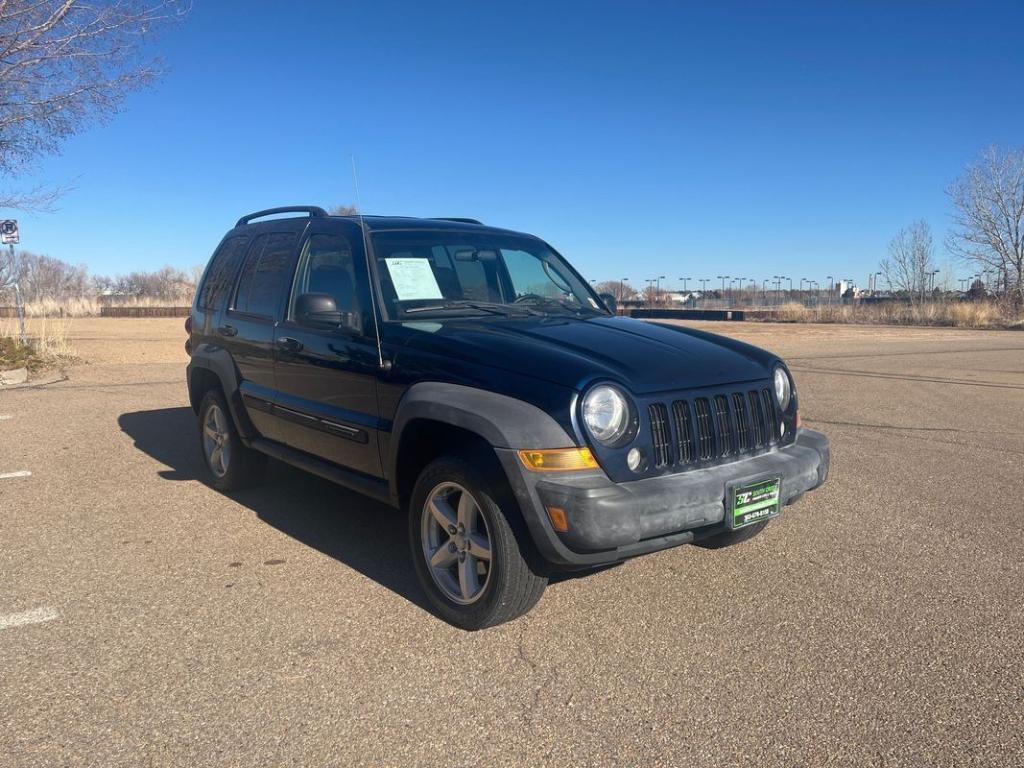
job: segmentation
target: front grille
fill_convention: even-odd
[[[778,423],[772,395],[768,388],[717,394],[711,397],[698,397],[691,400],[682,399],[673,401],[670,410],[665,403],[653,403],[648,410],[652,433],[654,466],[658,468],[714,463],[739,458],[746,454],[764,450],[776,442]]]

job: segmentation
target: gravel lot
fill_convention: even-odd
[[[1020,519],[1024,494],[1024,333],[867,327],[705,323],[700,326],[772,348],[788,359],[796,375],[805,422],[833,438],[832,478],[748,544],[718,551],[688,545],[553,585],[530,616],[492,630],[464,634],[431,616],[415,583],[398,514],[318,479],[275,465],[266,486],[228,498],[202,485],[194,416],[186,405],[182,320],[74,320],[71,331],[83,362],[63,382],[0,393],[0,473],[32,472],[0,480],[0,766],[289,765],[999,766],[1024,765],[1024,539]]]

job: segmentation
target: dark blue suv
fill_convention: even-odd
[[[409,541],[416,573],[439,616],[472,630],[516,618],[537,603],[554,569],[582,569],[697,540],[728,544],[751,537],[785,506],[826,481],[830,447],[826,436],[800,427],[794,380],[782,360],[767,351],[714,334],[616,316],[613,296],[599,296],[551,246],[534,236],[482,225],[474,220],[328,215],[317,206],[276,208],[244,216],[222,241],[206,269],[188,322],[188,387],[211,485],[226,492],[260,480],[268,455],[400,508],[408,517]]]

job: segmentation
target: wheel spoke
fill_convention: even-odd
[[[450,546],[450,541],[446,541],[435,551],[430,560],[431,566],[435,568],[447,568],[451,566],[457,558],[456,553],[451,551]]]
[[[227,432],[226,426],[224,423],[224,418],[222,412],[218,407],[213,410],[214,421],[216,430],[220,433],[223,434]]]
[[[209,423],[204,427],[204,433],[206,437],[212,440],[215,440],[218,433],[216,431]]]
[[[473,530],[478,510],[475,502],[468,491],[463,490],[461,494],[458,506],[458,521],[467,533]]]
[[[473,557],[483,560],[490,561],[491,555],[490,544],[486,537],[479,533],[472,533],[469,538],[469,552]]]
[[[210,458],[210,462],[211,466],[219,471],[223,472],[222,457],[222,449],[220,446],[216,446],[211,453]]]
[[[464,600],[468,600],[475,596],[480,587],[477,575],[477,559],[468,554],[464,559],[459,562],[458,569],[458,578],[460,590]]]
[[[455,512],[445,498],[439,497],[434,497],[430,502],[430,510],[432,515],[437,522],[447,534],[450,527],[455,526],[457,521]]]

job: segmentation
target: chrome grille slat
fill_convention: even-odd
[[[712,458],[714,449],[714,441],[712,429],[710,421],[710,405],[707,398],[697,398],[694,402],[694,407],[697,418],[697,428],[699,451],[699,458],[706,461]]]
[[[767,430],[763,410],[759,393],[755,390],[748,393],[755,448],[760,448],[767,442],[766,435]]]
[[[778,418],[775,411],[775,406],[773,394],[768,388],[761,389],[761,398],[765,409],[766,419],[766,423],[768,426],[768,444],[773,444],[777,441],[778,427]]]
[[[687,464],[695,459],[696,449],[694,439],[694,427],[689,404],[683,400],[678,400],[673,403],[672,409],[676,439],[676,454],[678,463]]]
[[[742,393],[733,393],[732,400],[736,423],[737,451],[744,452],[748,450],[752,447],[749,442],[750,428],[746,407],[746,402]]]
[[[656,403],[649,406],[649,414],[653,443],[653,450],[654,466],[658,468],[668,465],[670,456],[669,447],[669,434],[667,407],[661,403]]]
[[[733,452],[733,445],[731,427],[731,421],[729,411],[729,402],[727,397],[723,395],[716,395],[714,398],[715,414],[715,421],[718,431],[720,449],[720,456],[725,457],[729,455]]]

